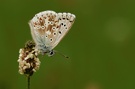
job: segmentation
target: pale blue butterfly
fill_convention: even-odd
[[[74,22],[76,17],[75,16],[74,14],[68,13],[57,13],[53,11],[44,11],[42,12],[41,12],[35,15],[32,19],[33,20],[30,20],[29,24],[31,31],[32,36],[34,41],[36,44],[36,48],[43,54],[47,53],[50,57],[51,56],[54,54],[53,48],[57,46],[58,44],[67,33],[70,29]]]

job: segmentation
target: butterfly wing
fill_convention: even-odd
[[[56,47],[58,44],[62,39],[68,32],[73,24],[75,20],[75,15],[74,15],[70,13],[58,13],[56,19],[55,17],[56,24],[55,22],[57,29],[55,32],[57,34],[55,38],[55,35],[53,39],[54,39],[54,42],[52,44],[52,48]]]
[[[46,52],[50,51],[52,47],[51,44],[51,34],[50,29],[52,29],[52,27],[54,24],[52,20],[55,19],[55,18],[57,14],[53,11],[45,11],[41,12],[35,15],[32,19],[33,20],[30,20],[29,24],[31,31],[32,37],[34,41],[36,44],[37,48],[41,50],[42,52]]]

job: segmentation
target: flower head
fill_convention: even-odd
[[[38,70],[40,66],[40,61],[38,57],[37,57],[39,53],[40,52],[36,49],[35,48],[35,43],[31,41],[28,41],[25,46],[25,47],[20,49],[19,54],[20,52],[18,61],[19,63],[19,73],[22,74],[29,75],[30,76],[35,72],[37,71],[35,70]]]

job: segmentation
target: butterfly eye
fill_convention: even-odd
[[[50,55],[53,55],[53,52],[50,52]]]
[[[49,52],[49,56],[53,56],[55,53],[53,50]]]
[[[46,39],[48,37],[46,34]]]

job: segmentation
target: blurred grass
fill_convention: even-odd
[[[46,56],[40,58],[42,63],[39,71],[37,71],[31,79],[31,89],[135,89],[134,82],[135,84],[135,73],[134,69],[135,57],[135,23],[135,1],[133,0],[71,0],[39,0],[5,0],[0,2],[0,30],[0,38],[1,42],[0,47],[1,51],[0,52],[1,56],[0,69],[1,70],[0,77],[0,89],[26,89],[26,85],[27,85],[25,76],[21,76],[18,72],[18,65],[17,61],[19,53],[18,52],[20,48],[24,46],[24,43],[28,40],[32,39],[31,37],[30,30],[28,25],[28,21],[37,13],[41,11],[48,10],[53,10],[57,12],[67,12],[74,13],[77,17],[75,22],[69,33],[67,35],[60,43],[55,49],[71,57],[71,59],[67,60],[57,54],[51,58]]]

